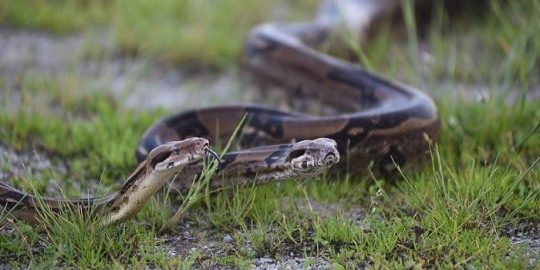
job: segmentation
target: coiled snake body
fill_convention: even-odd
[[[316,46],[327,40],[335,28],[342,27],[340,13],[334,9],[333,18],[326,9],[323,17],[313,22],[294,24],[266,24],[254,27],[246,39],[243,60],[245,69],[259,78],[275,83],[288,92],[288,100],[309,100],[319,102],[321,111],[331,111],[335,114],[316,116],[278,110],[258,105],[245,105],[223,106],[184,111],[161,120],[148,129],[141,140],[137,149],[137,158],[141,162],[150,150],[166,141],[198,136],[224,142],[228,140],[244,115],[248,116],[238,143],[244,148],[322,137],[331,138],[337,142],[339,151],[345,159],[331,170],[357,175],[365,173],[371,165],[374,175],[391,178],[397,175],[396,165],[405,168],[423,164],[429,156],[429,140],[437,141],[440,126],[436,107],[431,98],[424,93],[412,87],[367,71],[355,64],[338,59],[313,49],[307,45]],[[342,0],[343,8],[354,8],[354,0]]]
[[[141,163],[119,192],[102,198],[81,200],[45,199],[44,203],[56,210],[60,204],[70,204],[85,208],[96,207],[107,213],[107,223],[126,219],[134,215],[144,203],[162,184],[176,175],[173,187],[180,192],[186,192],[191,187],[194,177],[201,172],[202,166],[200,161],[207,151],[208,140],[194,137],[208,138],[211,143],[228,141],[245,115],[238,143],[244,150],[224,154],[219,165],[221,173],[213,178],[210,187],[215,188],[250,184],[295,177],[307,177],[327,170],[335,164],[331,171],[356,175],[370,171],[377,176],[392,178],[398,173],[397,167],[406,168],[424,163],[429,156],[429,140],[437,140],[439,133],[439,121],[435,105],[427,95],[414,88],[367,71],[356,65],[325,54],[311,48],[326,40],[336,27],[340,26],[341,18],[338,12],[329,17],[327,12],[324,17],[309,23],[283,25],[279,24],[267,24],[255,27],[247,37],[243,58],[245,69],[257,76],[276,83],[287,90],[292,101],[308,99],[319,102],[321,115],[316,116],[290,112],[257,105],[245,105],[223,106],[186,111],[167,117],[150,127],[143,136],[137,149],[137,158]],[[40,206],[34,197],[20,192],[6,184],[0,183],[0,214],[3,209],[17,218],[36,223]],[[178,150],[189,148],[179,144],[192,145],[198,141],[199,148],[192,149],[186,153]],[[190,157],[178,163],[179,153]],[[141,192],[143,186],[151,191]]]

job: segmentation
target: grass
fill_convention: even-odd
[[[18,27],[43,28],[53,33],[62,34],[93,28],[107,28],[111,30],[117,44],[123,53],[150,55],[170,64],[182,63],[185,65],[200,66],[207,68],[222,68],[228,66],[232,60],[237,58],[241,50],[244,36],[253,25],[271,19],[289,19],[301,13],[311,15],[315,7],[311,1],[303,0],[290,4],[284,0],[271,3],[257,2],[240,5],[233,0],[215,2],[207,0],[197,1],[178,1],[166,0],[151,2],[138,0],[92,1],[79,0],[73,1],[53,1],[26,0],[22,1],[3,1],[0,5],[0,21]],[[292,9],[279,8],[288,4]]]
[[[475,17],[450,25],[444,11],[436,9],[437,17],[421,40],[417,37],[413,10],[405,8],[405,40],[396,39],[389,30],[373,38],[358,58],[374,70],[430,91],[439,108],[442,122],[442,137],[432,150],[433,160],[422,171],[404,172],[405,181],[390,183],[380,179],[332,179],[328,177],[311,181],[289,182],[224,191],[193,202],[179,225],[164,233],[158,232],[180,204],[174,194],[165,191],[154,199],[135,220],[118,226],[102,227],[98,221],[75,217],[71,220],[52,216],[44,233],[37,233],[27,225],[18,223],[10,232],[0,234],[0,261],[14,267],[62,267],[95,268],[115,267],[200,268],[223,266],[250,267],[253,258],[270,257],[280,261],[290,256],[305,258],[304,265],[317,265],[321,259],[337,269],[364,267],[381,268],[460,267],[483,268],[538,268],[538,259],[530,266],[526,253],[528,246],[511,243],[513,231],[531,231],[539,225],[540,197],[540,135],[540,101],[525,96],[539,85],[540,38],[536,35],[540,28],[540,5],[534,1],[514,1],[506,4],[491,3],[485,17],[479,19]],[[67,162],[68,170],[64,173],[51,169],[39,171],[27,167],[27,174],[8,180],[19,188],[46,195],[51,179],[66,196],[79,197],[89,188],[101,194],[124,179],[135,166],[133,149],[144,129],[159,117],[168,113],[162,109],[127,110],[107,89],[88,86],[80,73],[69,73],[56,76],[22,75],[17,78],[18,89],[5,89],[0,100],[0,142],[25,152],[41,149],[53,163]],[[255,3],[241,7],[231,0],[209,5],[204,1],[175,2],[163,0],[149,7],[144,1],[70,1],[3,1],[0,5],[0,21],[13,26],[37,28],[59,34],[111,29],[119,51],[149,56],[160,62],[218,68],[233,65],[241,49],[242,38],[252,25],[268,19],[266,3]],[[472,94],[480,99],[466,100],[459,94]],[[4,172],[10,168],[5,157],[0,166]],[[298,19],[304,16],[291,12],[290,16]],[[171,256],[171,248],[179,255]],[[312,14],[313,7],[304,14]],[[295,5],[291,10],[302,10]]]

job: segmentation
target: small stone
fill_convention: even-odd
[[[259,259],[259,262],[262,264],[267,264],[272,263],[275,261],[271,258],[267,257],[263,257]]]
[[[223,242],[230,243],[234,241],[234,240],[231,236],[227,234],[227,236],[226,234],[223,238]]]

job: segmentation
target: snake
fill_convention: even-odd
[[[68,207],[79,209],[87,212],[93,208],[95,212],[106,213],[103,223],[108,224],[128,219],[137,213],[151,196],[167,181],[187,165],[201,160],[210,150],[208,140],[201,138],[192,138],[181,141],[171,141],[153,149],[149,154],[146,161],[141,163],[127,179],[123,185],[118,191],[102,197],[82,199],[70,199],[40,198],[20,191],[0,181],[0,213],[6,211],[8,215],[24,221],[32,225],[40,225],[43,212],[39,211],[47,208],[54,212],[59,213]]]
[[[317,175],[328,170],[332,166],[339,162],[340,157],[335,140],[324,138],[319,138],[312,140],[306,140],[291,144],[274,145],[255,148],[244,151],[226,153],[221,157],[209,148],[209,141],[203,138],[192,137],[179,141],[169,141],[153,149],[131,174],[118,191],[101,197],[78,199],[39,197],[20,191],[0,181],[0,215],[4,212],[9,216],[26,222],[39,228],[42,226],[43,210],[48,210],[58,214],[65,213],[66,209],[76,210],[83,213],[98,213],[104,215],[102,224],[107,225],[127,220],[137,214],[151,197],[168,181],[174,179],[181,179],[184,184],[181,193],[188,193],[206,165],[203,159],[207,155],[218,160],[216,179],[210,183],[212,188],[249,185],[255,177],[260,182],[293,178],[304,178]],[[260,155],[265,155],[270,152],[280,153],[271,167],[260,164],[252,164],[249,169],[250,175],[240,163],[231,164],[232,157],[256,161]],[[227,179],[234,176],[235,180],[223,182],[217,179]]]
[[[4,183],[0,183],[0,212],[32,224],[39,224],[41,210],[45,206],[58,213],[65,205],[85,210],[94,209],[105,214],[105,224],[127,220],[137,213],[151,196],[167,182],[180,193],[187,193],[204,169],[204,156],[215,156],[219,163],[218,170],[209,183],[211,189],[258,184],[292,178],[305,178],[327,172],[337,177],[370,175],[390,179],[398,178],[404,169],[422,167],[430,157],[431,144],[439,139],[440,121],[435,103],[427,94],[418,89],[363,68],[359,65],[317,50],[343,26],[343,17],[338,4],[346,5],[349,14],[358,9],[355,0],[332,1],[336,6],[327,6],[314,21],[300,23],[264,23],[253,28],[246,37],[241,64],[248,77],[264,82],[262,96],[277,88],[286,92],[288,104],[314,113],[287,110],[256,104],[235,104],[185,110],[165,117],[152,124],[143,134],[135,151],[137,160],[140,164],[117,192],[101,197],[87,199],[41,198],[20,191]],[[208,148],[209,144],[218,146],[231,139],[236,142],[237,149],[223,154],[218,158],[216,153]],[[266,83],[273,85],[267,89]]]
[[[259,146],[286,143],[322,137],[335,140],[343,160],[329,169],[331,174],[357,176],[371,175],[388,179],[400,178],[402,171],[420,167],[430,160],[430,147],[440,136],[440,121],[435,103],[427,94],[416,88],[367,70],[356,64],[332,56],[316,49],[332,38],[332,34],[343,28],[343,24],[355,21],[354,15],[361,13],[361,0],[325,1],[318,17],[313,21],[301,23],[267,23],[254,27],[246,37],[242,58],[242,66],[248,77],[271,84],[271,88],[262,85],[263,95],[272,90],[280,90],[285,92],[286,99],[292,103],[290,107],[300,107],[306,111],[314,111],[319,114],[308,114],[297,111],[283,110],[257,104],[235,104],[185,110],[159,120],[147,129],[140,140],[136,152],[137,160],[142,161],[151,150],[164,142],[197,136],[208,138],[214,146],[228,140],[240,125],[241,130],[235,138],[239,149],[246,149]],[[269,153],[260,157],[270,166],[277,153]],[[247,167],[251,161],[238,158],[228,162],[232,164],[245,163]],[[360,31],[361,25],[353,24],[351,31]],[[182,191],[183,182],[171,183]],[[342,18],[349,13],[352,18]]]

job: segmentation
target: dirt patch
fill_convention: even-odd
[[[525,255],[529,258],[529,266],[538,265],[540,258],[540,224],[535,222],[527,221],[521,221],[516,224],[504,227],[502,231],[502,235],[509,238],[512,244],[520,246],[524,248]]]
[[[53,161],[50,154],[44,150],[28,150],[18,151],[0,142],[0,161],[2,165],[2,170],[0,170],[0,181],[10,183],[12,179],[24,179],[30,176],[37,178],[47,177],[51,175],[65,175],[68,173],[68,168],[67,163],[62,160],[58,161]],[[47,188],[47,192],[58,194],[58,186],[53,184],[61,181],[58,179],[51,179]]]
[[[191,255],[196,257],[195,265],[207,269],[226,269],[226,259],[220,262],[216,262],[216,258],[235,257],[238,252],[244,254],[255,253],[254,248],[248,239],[242,239],[241,243],[228,234],[216,228],[206,228],[200,224],[196,224],[192,222],[185,222],[178,227],[176,232],[172,234],[166,234],[160,237],[164,242],[164,246],[169,256],[185,258]],[[266,255],[257,256],[249,261],[250,268],[255,269],[304,269],[308,267],[311,269],[327,269],[332,266],[328,261],[320,257],[304,257],[302,253],[291,251],[282,254],[277,258]]]
[[[25,31],[0,28],[0,72],[4,78],[4,88],[6,92],[15,93],[12,97],[17,97],[16,93],[20,90],[20,81],[27,76],[57,76],[61,74],[72,74],[81,80],[84,87],[81,91],[96,89],[108,89],[117,96],[123,105],[127,107],[161,107],[176,110],[218,103],[223,104],[237,103],[243,100],[236,74],[236,69],[232,68],[222,72],[193,72],[193,70],[177,68],[163,65],[143,56],[137,56],[133,57],[118,55],[113,42],[109,34],[101,32],[91,32],[66,36],[55,36],[42,32]],[[17,98],[12,101],[17,103]]]

